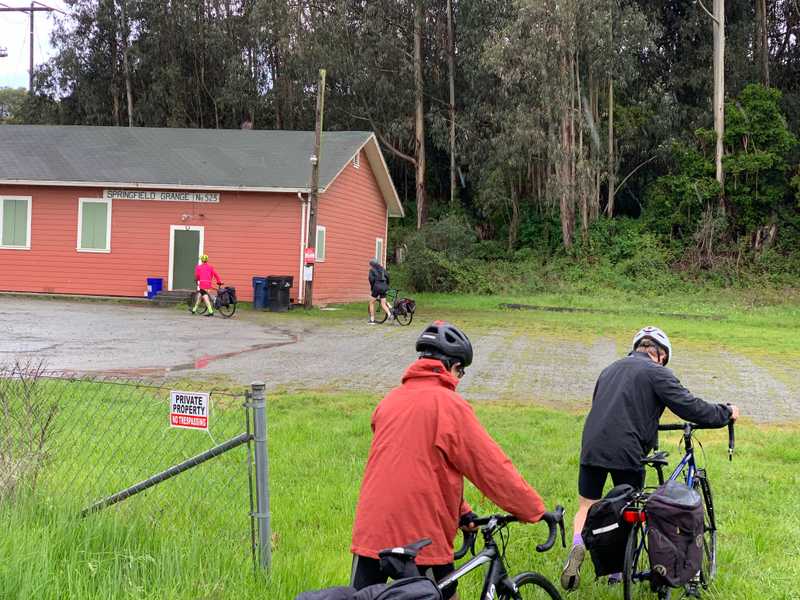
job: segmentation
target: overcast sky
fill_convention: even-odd
[[[0,87],[27,87],[29,78],[28,72],[29,58],[29,17],[27,13],[5,12],[0,12],[0,47],[7,48],[8,56],[0,59]],[[58,13],[35,12],[34,39],[34,61],[37,65],[46,61],[53,53],[49,43],[49,37]],[[30,6],[30,0],[0,0],[0,6],[19,7]],[[65,2],[61,0],[43,0],[39,4],[61,9],[65,9]]]

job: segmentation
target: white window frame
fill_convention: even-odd
[[[0,249],[19,250],[31,250],[31,226],[32,204],[32,196],[10,196],[2,195],[0,198]],[[3,222],[4,208],[3,204],[5,200],[27,201],[27,222],[26,245],[22,246],[8,245],[3,245],[2,240]]]
[[[381,265],[385,265],[385,260],[384,253],[385,249],[384,244],[384,238],[378,237],[375,241],[375,256]],[[380,245],[380,253],[378,249]]]
[[[111,242],[112,204],[112,200],[103,198],[79,198],[77,236],[77,242],[76,249],[78,252],[97,253],[111,253]],[[82,248],[82,229],[83,207],[85,202],[96,203],[107,203],[107,221],[106,225],[107,229],[106,244],[106,248],[102,249]]]
[[[360,169],[360,150],[359,152],[355,154],[352,160],[353,167],[356,169]]]
[[[317,225],[316,231],[315,242],[315,248],[316,262],[325,262],[327,253],[327,232],[326,227],[321,225]],[[322,252],[320,254],[319,241],[319,232],[322,231],[324,235],[324,243],[322,248]]]

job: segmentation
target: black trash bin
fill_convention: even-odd
[[[267,308],[268,304],[267,281],[267,277],[252,277],[253,293],[253,308],[257,310],[263,310]]]
[[[285,312],[289,310],[290,302],[290,291],[293,284],[293,276],[267,276],[268,310],[272,312]]]

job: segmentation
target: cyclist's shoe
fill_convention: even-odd
[[[373,319],[369,319],[368,322],[369,325],[375,325],[377,324],[375,320]]]
[[[702,589],[700,579],[699,577],[695,576],[690,582],[685,585],[685,597],[690,598],[700,598]]]
[[[197,315],[197,310],[195,309],[193,309],[190,311],[192,315]]]
[[[608,576],[608,580],[607,581],[608,585],[616,585],[621,583],[623,577],[622,573],[615,573]]]
[[[582,544],[576,544],[571,549],[561,575],[560,581],[563,588],[567,591],[573,591],[578,588],[580,581],[580,569],[585,557],[585,546]]]

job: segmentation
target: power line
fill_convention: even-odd
[[[32,0],[29,7],[12,7],[0,1],[0,13],[5,12],[21,12],[29,15],[29,92],[32,94],[34,69],[34,25],[35,21],[34,17],[36,12],[58,12],[62,14],[68,14],[61,10],[44,4],[36,0]],[[3,49],[5,53],[0,52],[0,57],[7,56],[7,50]]]

